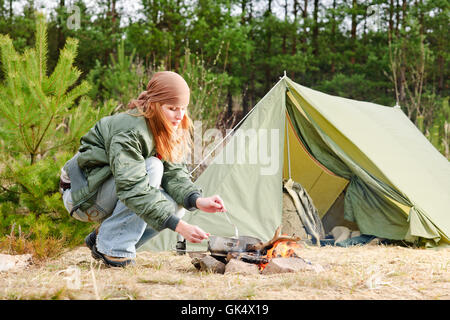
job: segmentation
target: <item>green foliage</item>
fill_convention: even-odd
[[[319,90],[327,92],[334,95],[343,96],[350,98],[350,99],[363,100],[367,93],[368,87],[366,86],[362,87],[360,83],[367,83],[367,80],[364,75],[360,74],[354,74],[349,76],[339,73],[338,72],[331,80],[327,80],[321,83],[321,84],[318,88]]]
[[[148,79],[148,75],[146,74],[143,65],[135,57],[135,48],[130,55],[125,54],[124,40],[117,46],[117,57],[111,53],[110,58],[110,63],[106,66],[101,65],[100,61],[96,59],[96,65],[90,72],[88,76],[89,81],[93,84],[93,89],[90,94],[93,99],[102,101],[105,100],[114,100],[118,101],[119,106],[124,107],[128,104],[131,99],[135,99],[141,91],[145,90]]]
[[[99,1],[95,9],[85,0],[76,0],[71,3],[80,9],[80,29],[69,29],[67,22],[71,15],[62,2],[50,11],[49,34],[50,53],[47,65],[53,69],[67,38],[79,38],[77,67],[84,72],[79,79],[88,77],[93,86],[89,95],[95,107],[111,99],[124,106],[142,90],[153,72],[160,69],[182,72],[186,69],[185,56],[191,56],[191,64],[201,65],[209,74],[208,79],[226,76],[227,80],[216,86],[220,91],[220,102],[209,104],[207,110],[195,118],[214,118],[219,111],[240,109],[245,113],[273,86],[286,71],[287,75],[303,85],[342,95],[391,106],[397,101],[415,124],[424,117],[424,133],[430,130],[442,104],[433,104],[425,95],[434,91],[437,101],[448,96],[448,0],[423,0],[409,6],[403,1],[372,0],[368,1],[271,1],[263,3],[258,0],[178,1],[172,0],[140,1],[137,11],[120,9],[119,1]],[[17,51],[33,46],[34,18],[30,1],[22,13],[10,15],[7,9],[0,16],[0,32],[9,33]],[[392,51],[397,50],[396,56],[389,56],[389,39]],[[193,85],[204,80],[189,79]],[[392,71],[392,57],[398,65]],[[395,72],[396,79],[390,79]],[[442,125],[439,132],[443,134]]]
[[[21,164],[17,161],[3,169],[1,176],[2,183],[10,183],[10,187],[2,186],[0,193],[0,235],[9,235],[9,239],[3,239],[0,243],[16,238],[31,241],[34,245],[33,253],[37,250],[47,250],[43,244],[48,239],[59,239],[61,243],[69,246],[78,245],[92,226],[77,221],[70,217],[63,205],[58,189],[60,169],[72,154],[66,153],[56,157],[47,157],[33,164]],[[17,253],[21,253],[20,246],[15,248]]]
[[[220,113],[224,111],[223,107],[226,94],[226,89],[230,82],[230,77],[225,73],[215,73],[207,68],[203,59],[187,50],[185,55],[180,64],[181,68],[181,73],[191,89],[191,94],[190,103],[188,110],[190,115],[193,120],[200,120],[207,127],[214,126]]]
[[[434,110],[433,120],[431,126],[429,138],[433,145],[445,156],[450,160],[450,114],[449,97],[445,97],[444,99],[440,99],[435,95],[431,95],[430,99],[436,103]]]
[[[85,95],[91,87],[87,81],[77,82],[82,72],[73,65],[77,52],[78,40],[68,38],[60,54],[59,59],[52,73],[47,76],[47,26],[44,17],[38,13],[36,17],[35,48],[25,48],[22,54],[15,51],[12,41],[8,35],[0,35],[1,60],[5,78],[0,87],[0,135],[1,139],[0,148],[0,234],[8,235],[8,229],[18,226],[9,236],[8,241],[12,243],[16,236],[29,235],[24,238],[32,241],[33,252],[40,256],[49,253],[45,239],[50,238],[73,244],[80,242],[80,231],[84,233],[89,226],[82,226],[71,218],[63,206],[58,188],[60,169],[77,148],[79,139],[99,117],[109,113],[111,109],[111,103],[107,102],[96,109],[92,108],[92,101]]]
[[[1,58],[5,76],[5,80],[0,88],[0,114],[2,118],[2,132],[7,134],[9,140],[15,143],[3,143],[2,156],[26,156],[32,165],[39,158],[54,153],[57,148],[72,144],[80,138],[75,134],[84,131],[89,124],[74,106],[76,100],[88,92],[90,86],[86,81],[76,84],[81,72],[73,64],[76,54],[78,41],[74,39],[68,39],[60,54],[58,62],[52,74],[47,77],[47,29],[43,15],[37,15],[36,20],[36,35],[35,48],[25,50],[23,54],[17,53],[8,35],[0,35],[0,42]],[[80,104],[81,108],[85,108],[90,103],[84,99]],[[67,121],[71,123],[71,127],[66,126]],[[65,126],[65,130],[59,129]]]

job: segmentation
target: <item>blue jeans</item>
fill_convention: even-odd
[[[137,249],[153,237],[159,233],[148,225],[143,219],[138,216],[124,205],[122,201],[118,200],[115,191],[115,187],[111,189],[111,181],[107,181],[100,189],[98,195],[97,204],[107,206],[111,206],[115,204],[112,214],[105,218],[102,222],[98,230],[97,241],[97,250],[104,254],[115,257],[120,257],[135,258]],[[147,175],[149,178],[149,184],[153,187],[160,188],[162,178],[164,169],[162,162],[156,157],[151,157],[146,160]],[[173,203],[175,211],[175,215],[180,218],[184,215],[185,209],[179,205],[161,188],[161,192]],[[63,197],[64,203],[67,209],[71,208],[70,188],[64,192]],[[181,240],[181,236],[177,236]]]

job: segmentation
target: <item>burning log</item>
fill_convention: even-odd
[[[272,248],[273,247],[275,243],[283,241],[291,241],[295,242],[301,240],[301,238],[297,236],[293,236],[281,235],[281,226],[279,226],[276,230],[273,238],[267,242],[263,243],[260,243],[248,246],[248,250],[251,251],[263,252],[268,250]]]
[[[256,253],[250,252],[229,252],[227,256],[227,260],[228,262],[232,260],[232,259],[241,260],[248,263],[257,264],[263,264],[268,263],[268,262],[267,258]]]
[[[267,252],[265,256],[268,262],[268,263],[261,263],[259,266],[262,271],[267,265],[271,261],[276,258],[299,258],[299,260],[303,260],[296,252],[301,246],[296,242],[288,240],[280,239],[282,240],[277,240]]]

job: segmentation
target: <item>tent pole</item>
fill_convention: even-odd
[[[289,179],[291,179],[291,171],[290,154],[290,147],[289,140],[288,123],[288,118],[287,120],[288,115],[286,115],[285,123],[286,125],[286,134],[287,142],[288,160],[288,169]]]

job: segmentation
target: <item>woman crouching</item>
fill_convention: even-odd
[[[141,93],[137,99],[130,102],[129,111],[101,118],[88,133],[82,137],[79,151],[61,170],[61,188],[64,204],[72,217],[82,221],[100,221],[101,225],[86,237],[85,242],[90,249],[94,258],[103,261],[107,266],[120,267],[135,263],[136,250],[148,240],[164,229],[168,228],[178,233],[178,237],[193,243],[199,243],[210,235],[197,226],[191,225],[180,219],[185,211],[199,209],[206,212],[226,211],[222,199],[217,195],[202,198],[202,191],[192,183],[183,160],[190,150],[192,123],[187,113],[190,91],[184,79],[176,73],[166,71],[156,73],[148,83],[147,90]]]

